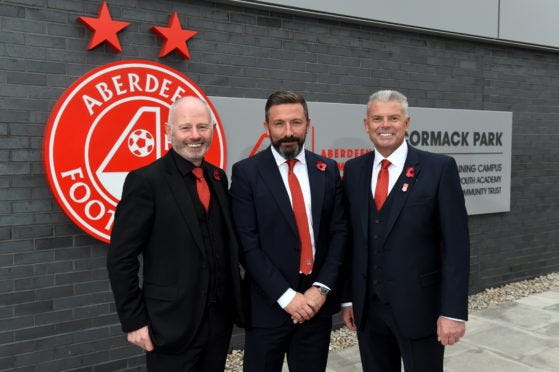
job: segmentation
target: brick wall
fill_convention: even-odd
[[[67,0],[0,1],[0,370],[51,371],[69,370],[94,371],[141,368],[143,358],[136,348],[126,344],[116,317],[105,266],[106,245],[86,235],[69,220],[55,202],[45,180],[41,157],[43,133],[49,114],[59,96],[75,80],[92,69],[115,60],[139,58],[161,62],[181,71],[202,87],[207,95],[264,98],[278,87],[300,91],[309,101],[365,103],[370,93],[381,88],[396,88],[410,97],[410,106],[513,111],[513,142],[511,212],[471,217],[472,259],[471,292],[559,270],[559,154],[555,147],[559,137],[559,59],[558,54],[316,19],[199,1],[108,0],[112,18],[132,24],[119,34],[124,53],[116,54],[106,45],[87,52],[90,32],[75,20],[79,16],[95,17],[101,1]],[[160,40],[149,30],[151,26],[165,26],[172,11],[180,13],[182,26],[199,32],[188,44],[193,59],[185,61],[174,54],[158,60]]]

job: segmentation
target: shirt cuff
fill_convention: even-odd
[[[348,307],[352,306],[352,302],[344,302],[346,303],[341,303],[341,307]]]
[[[297,293],[293,289],[289,288],[284,293],[277,301],[277,302],[283,310],[291,301],[292,301],[296,294]]]
[[[313,286],[319,286],[325,288],[329,291],[332,291],[330,290],[332,289],[327,286],[319,282],[315,282],[314,281]]]
[[[444,316],[441,315],[441,317],[452,320],[460,322],[466,322],[465,320],[461,319],[454,318],[450,317]]]

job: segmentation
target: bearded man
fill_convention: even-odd
[[[343,259],[347,230],[341,181],[336,162],[304,149],[305,140],[310,124],[306,102],[301,95],[288,91],[279,91],[271,94],[266,103],[264,127],[271,140],[270,147],[250,158],[240,161],[233,166],[231,187],[233,218],[240,246],[241,258],[246,268],[250,319],[245,335],[244,371],[280,372],[286,354],[290,371],[324,371],[326,366],[333,314],[339,311],[338,276]]]

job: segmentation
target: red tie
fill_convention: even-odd
[[[202,204],[207,212],[208,212],[210,201],[210,191],[207,183],[204,177],[203,170],[202,168],[193,168],[192,172],[196,178],[196,186],[199,199]]]
[[[387,197],[388,191],[389,176],[388,167],[392,164],[387,160],[385,159],[381,161],[381,168],[378,174],[378,176],[375,190],[374,201],[378,212],[381,209]]]
[[[294,166],[297,159],[292,159],[287,161],[289,167],[288,176],[288,182],[291,194],[294,214],[300,241],[300,271],[307,276],[312,271],[313,261],[312,247],[308,222],[304,200],[299,181],[293,171]]]

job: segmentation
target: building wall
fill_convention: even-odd
[[[399,89],[409,97],[411,106],[426,107],[513,111],[512,203],[510,213],[471,216],[471,292],[559,270],[559,154],[555,147],[559,139],[559,59],[558,54],[343,23],[201,1],[108,0],[113,19],[132,23],[119,35],[124,53],[116,54],[107,45],[86,51],[91,33],[75,20],[79,16],[96,17],[101,2],[80,0],[21,0],[0,2],[0,370],[53,371],[67,370],[94,371],[140,368],[144,358],[135,347],[126,344],[117,319],[105,268],[106,246],[79,230],[58,207],[46,182],[41,157],[44,126],[52,108],[63,91],[79,77],[94,68],[116,60],[141,58],[161,62],[184,73],[210,96],[265,98],[274,90],[284,88],[300,91],[309,101],[365,103],[371,92],[383,88]],[[185,62],[175,53],[162,59],[157,58],[162,42],[149,29],[153,26],[166,26],[171,12],[179,12],[183,27],[199,32],[188,44],[192,58]]]

